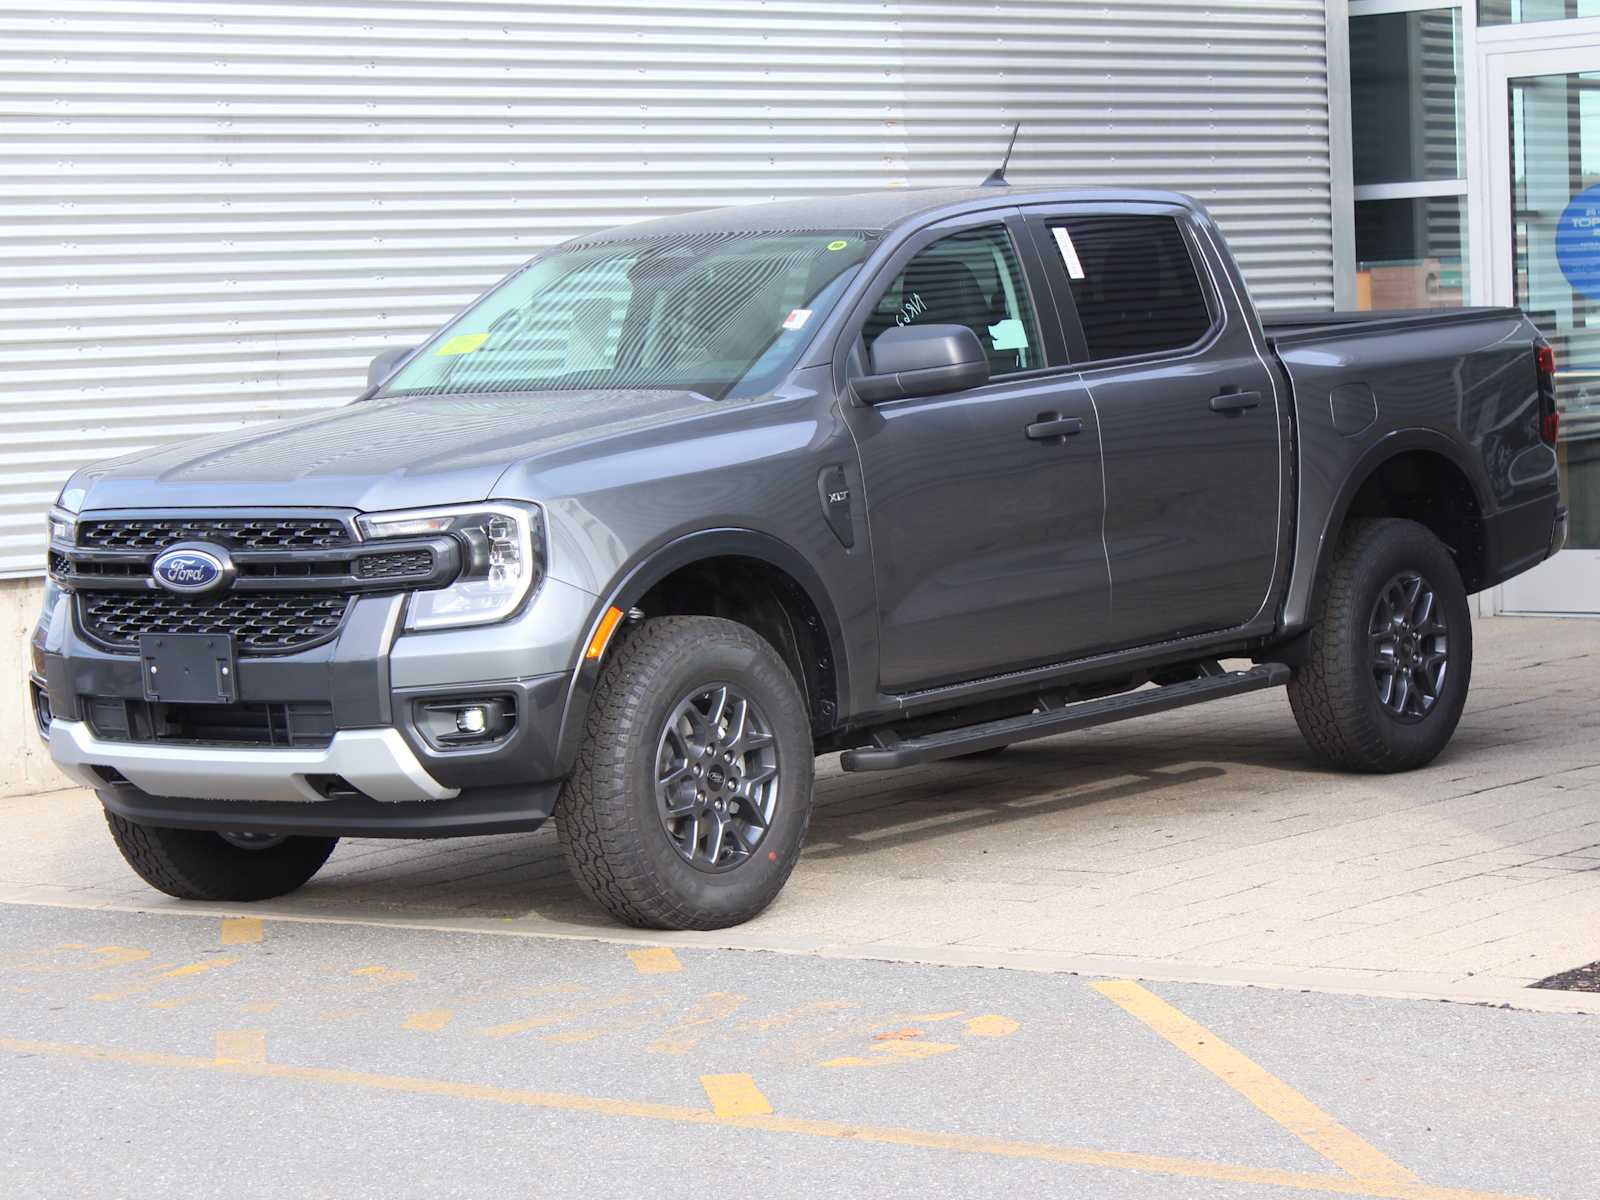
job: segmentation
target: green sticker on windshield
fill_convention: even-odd
[[[486,332],[480,333],[458,334],[451,338],[436,350],[435,354],[441,356],[459,355],[474,352],[486,342],[490,335]]]
[[[835,240],[829,243],[826,248],[829,251],[837,251],[846,249],[849,244],[846,240]]]

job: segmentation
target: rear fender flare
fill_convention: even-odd
[[[1282,627],[1290,636],[1304,630],[1310,621],[1319,585],[1331,565],[1338,539],[1355,497],[1383,464],[1405,453],[1419,450],[1435,453],[1457,467],[1469,483],[1481,514],[1486,518],[1494,512],[1480,462],[1476,463],[1462,444],[1435,429],[1407,428],[1386,434],[1359,455],[1344,474],[1344,480],[1319,528],[1318,539],[1309,569],[1304,565],[1308,548],[1306,531],[1297,536],[1297,556],[1284,605]]]

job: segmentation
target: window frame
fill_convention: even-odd
[[[1076,371],[1068,353],[1054,294],[1020,210],[1015,204],[960,214],[923,226],[900,241],[865,282],[855,281],[860,290],[845,319],[835,349],[835,380],[841,396],[853,396],[848,381],[871,372],[862,333],[886,290],[922,250],[944,238],[983,227],[1001,226],[1009,238],[1019,266],[1021,281],[1038,327],[1042,366],[991,377],[989,383],[957,393],[945,393],[935,398],[986,394],[989,389]],[[877,406],[920,402],[928,397],[909,397],[884,402]]]
[[[1073,367],[1086,369],[1164,361],[1202,355],[1218,342],[1227,330],[1231,314],[1221,297],[1211,263],[1200,248],[1190,210],[1175,206],[1143,203],[1109,204],[1089,202],[1029,206],[1025,211],[1026,222],[1054,294]],[[1177,227],[1208,310],[1209,326],[1200,337],[1184,345],[1138,354],[1099,358],[1090,356],[1068,274],[1051,230],[1051,222],[1073,217],[1158,217],[1172,220]]]

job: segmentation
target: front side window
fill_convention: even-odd
[[[761,395],[780,383],[878,238],[861,230],[781,233],[714,233],[564,246],[531,262],[445,328],[388,382],[383,395],[622,389],[689,390],[716,400]]]
[[[873,341],[888,328],[909,325],[956,324],[971,328],[989,354],[991,377],[1044,366],[1037,324],[1011,238],[1002,224],[963,231],[941,239],[920,250],[884,292],[861,333],[870,352]]]
[[[1048,224],[1064,265],[1091,361],[1182,349],[1202,339],[1212,326],[1207,297],[1176,219],[1163,216],[1107,214],[1052,219]]]

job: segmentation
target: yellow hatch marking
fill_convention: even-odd
[[[907,1061],[918,1061],[942,1055],[960,1049],[957,1044],[916,1040],[889,1040],[875,1043],[867,1055],[859,1056],[845,1056],[823,1061],[817,1065],[826,1068],[842,1068],[879,1067]]]
[[[1205,1160],[850,1122],[769,1115],[723,1118],[704,1108],[565,1093],[554,1093],[446,1080],[264,1062],[222,1062],[201,1057],[107,1047],[55,1043],[0,1037],[0,1051],[153,1068],[187,1070],[399,1094],[423,1095],[527,1108],[761,1131],[849,1142],[911,1147],[1000,1158],[1102,1168],[1382,1200],[1529,1200],[1500,1193],[1349,1177],[1341,1174],[1290,1171]]]
[[[454,1011],[445,1009],[415,1012],[404,1021],[403,1028],[411,1031],[436,1032],[442,1030],[454,1017]]]
[[[233,956],[219,955],[202,961],[163,971],[112,991],[94,994],[91,998],[97,1001],[115,1001],[150,990],[162,980],[192,977],[235,964],[239,960]]]
[[[416,973],[410,970],[396,969],[381,965],[371,965],[351,970],[352,975],[367,978],[382,984],[413,982],[417,979]]]
[[[547,1027],[562,1021],[639,1003],[648,997],[641,993],[626,991],[558,1010],[484,1028],[480,1031],[483,1036],[497,1039],[516,1035]]]
[[[632,950],[627,953],[637,972],[644,974],[672,973],[682,971],[682,964],[671,947],[659,947]]]
[[[701,1075],[700,1082],[711,1104],[714,1115],[720,1118],[736,1118],[771,1114],[773,1109],[750,1075],[740,1074]]]
[[[971,1036],[984,1037],[1003,1037],[1015,1033],[1020,1026],[1016,1020],[1003,1016],[991,1014],[986,1014],[969,1019],[965,1024],[966,1033]]]
[[[687,1016],[680,1023],[663,1033],[646,1047],[647,1052],[678,1055],[686,1054],[697,1046],[709,1027],[729,1018],[746,1000],[745,996],[728,993],[709,993],[699,998],[690,1008]]]
[[[222,1064],[259,1065],[266,1062],[265,1033],[258,1028],[218,1032],[215,1039],[215,1063]]]
[[[840,1000],[818,1000],[800,1006],[794,1009],[764,1017],[750,1019],[737,1027],[743,1031],[766,1032],[783,1028],[810,1017],[857,1007],[855,1002]]]
[[[220,937],[222,945],[240,945],[260,943],[263,939],[263,926],[262,919],[258,917],[231,917],[222,919]]]
[[[1094,983],[1092,987],[1171,1043],[1329,1161],[1364,1182],[1407,1186],[1418,1182],[1415,1174],[1388,1157],[1283,1081],[1177,1009],[1135,982],[1119,980]]]

